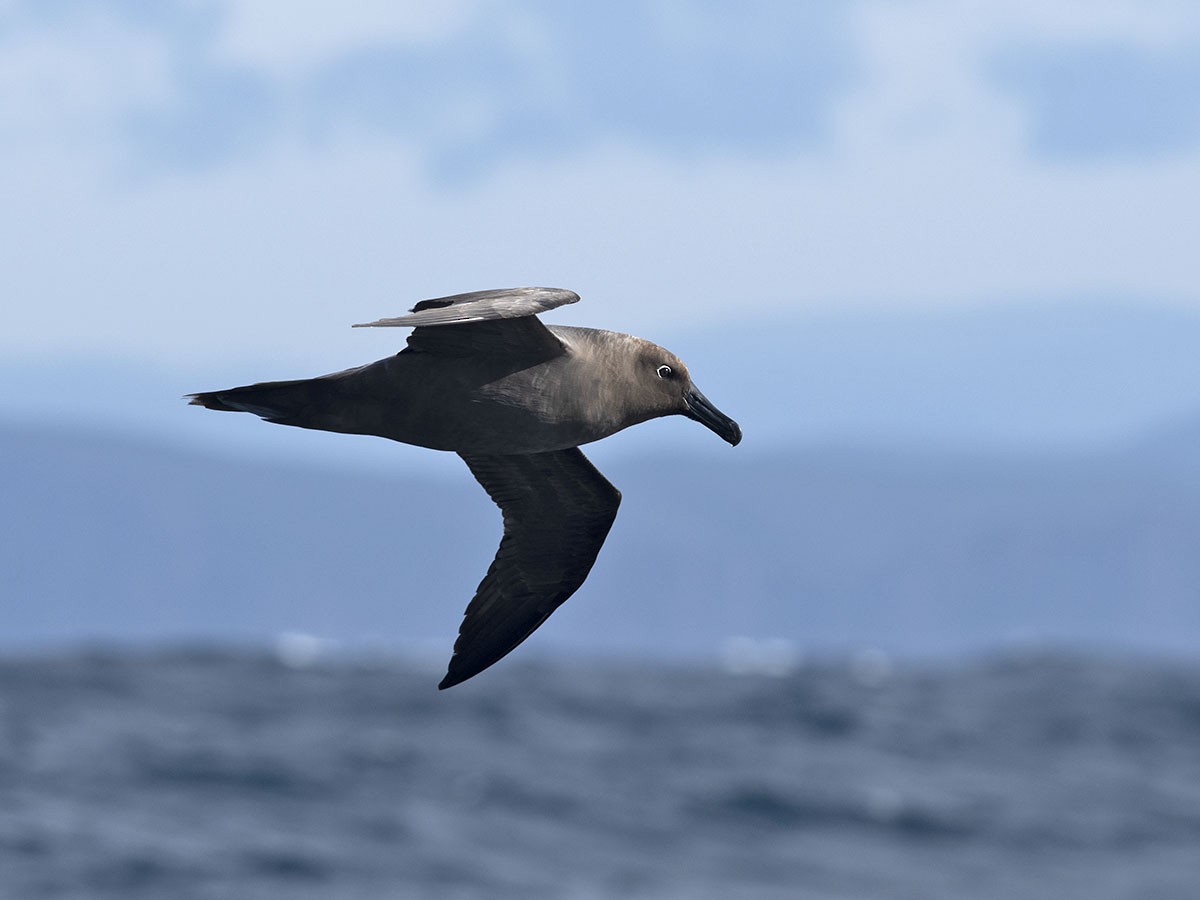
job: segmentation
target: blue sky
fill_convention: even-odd
[[[1200,308],[1195,245],[1200,219],[1200,7],[1188,2],[765,2],[734,5],[696,0],[599,4],[446,0],[437,4],[292,0],[0,0],[0,238],[6,248],[0,354],[46,360],[66,354],[157,364],[299,363],[321,348],[322,369],[361,362],[392,349],[396,335],[350,332],[349,323],[397,313],[424,296],[534,282],[574,288],[586,301],[558,320],[654,334],[681,318],[709,328],[736,317],[1126,299]]]

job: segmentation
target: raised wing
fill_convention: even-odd
[[[518,288],[486,290],[421,301],[414,306],[409,315],[380,319],[374,322],[358,324],[352,327],[413,327],[462,324],[497,319],[511,319],[532,316],[563,305],[578,302],[580,297],[571,290],[541,287]]]
[[[456,356],[470,356],[482,354],[530,357],[544,359],[559,355],[564,351],[563,344],[536,317],[537,313],[579,301],[579,296],[572,291],[552,288],[527,287],[481,291],[422,301],[414,306],[411,315],[382,319],[354,327],[415,327],[408,339],[406,350]]]
[[[449,688],[479,673],[506,655],[542,624],[585,580],[616,516],[621,496],[577,448],[536,454],[474,456],[462,455],[472,472],[503,513],[504,532],[497,555],[466,610],[447,673],[438,688]]]

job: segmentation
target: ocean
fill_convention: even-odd
[[[1200,897],[1200,666],[1047,652],[1003,655],[936,665],[899,664],[878,656],[815,661],[770,674],[674,665],[508,661],[451,692],[435,691],[439,670],[387,659],[291,659],[263,651],[204,650],[75,652],[0,660],[0,896],[16,900],[104,898],[673,898],[820,898],[1190,900]]]

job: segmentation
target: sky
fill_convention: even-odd
[[[1200,4],[1147,0],[1032,3],[923,0],[722,3],[690,0],[572,4],[531,0],[325,3],[306,0],[0,0],[0,356],[9,361],[81,360],[230,373],[313,374],[360,363],[395,350],[397,333],[352,331],[349,324],[400,313],[422,298],[490,287],[537,284],[574,288],[585,300],[552,320],[658,336],[680,328],[718,330],[744,320],[1121,300],[1200,311]]]
[[[460,460],[385,441],[267,427],[253,417],[211,414],[181,403],[182,393],[334,371],[395,353],[405,333],[349,325],[400,314],[420,299],[494,287],[545,285],[575,289],[584,302],[552,312],[547,321],[639,333],[681,353],[705,394],[741,423],[747,438],[736,451],[681,417],[641,425],[586,451],[619,482],[618,453],[650,457],[672,448],[748,461],[812,441],[880,436],[937,450],[965,440],[1007,449],[1101,447],[1200,413],[1200,4],[1190,0],[747,0],[655,0],[572,3],[543,0],[353,0],[0,0],[0,429],[25,420],[124,429],[216,453],[439,473],[462,481]]]

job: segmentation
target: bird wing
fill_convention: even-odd
[[[504,533],[494,561],[465,612],[448,670],[439,688],[449,688],[479,673],[506,655],[539,627],[585,580],[614,521],[621,498],[620,492],[597,470],[577,447],[564,450],[522,455],[460,455],[503,513]]]
[[[407,350],[464,356],[484,353],[548,356],[558,355],[564,351],[562,343],[536,318],[537,314],[581,299],[573,291],[538,286],[480,291],[421,301],[413,307],[410,314],[356,325],[352,327],[415,327],[407,342]]]
[[[497,319],[512,319],[535,315],[563,305],[578,302],[580,298],[575,292],[566,289],[539,287],[515,288],[485,290],[420,301],[412,309],[409,315],[363,323],[353,327],[369,327],[446,325]]]

